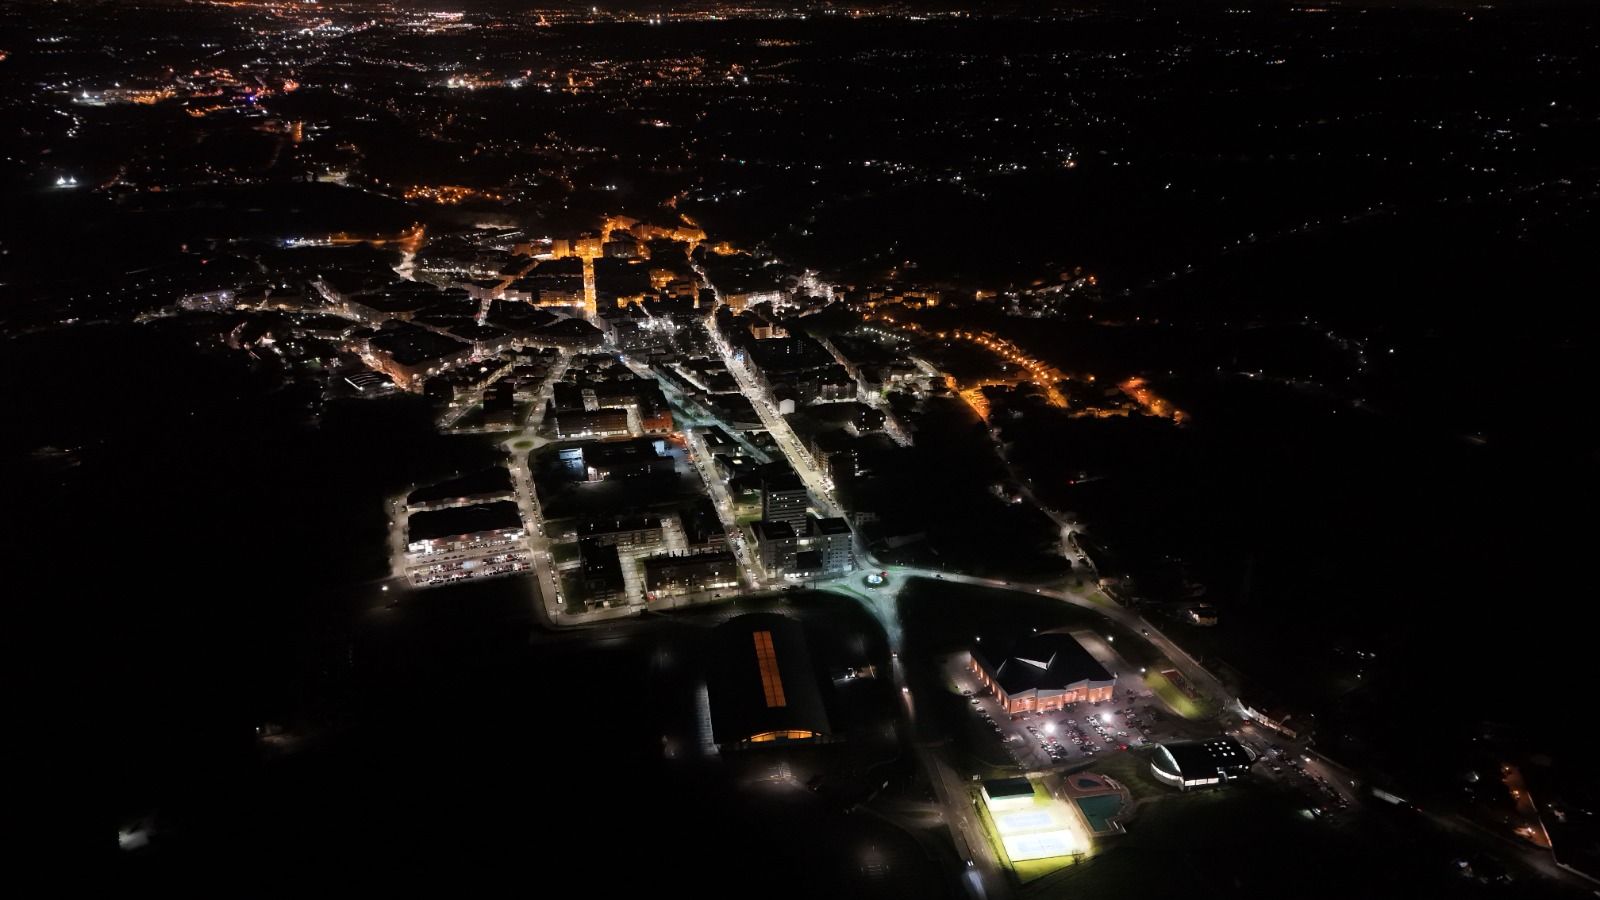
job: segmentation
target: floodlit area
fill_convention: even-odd
[[[1090,841],[1076,814],[1065,802],[1054,797],[1038,782],[1032,782],[1032,793],[1009,797],[991,796],[986,790],[983,800],[991,827],[1005,856],[1014,867],[1016,863],[1044,860],[1056,860],[1062,865],[1072,862],[1074,857],[1089,852]]]
[[[1003,836],[1002,840],[1008,857],[1014,862],[1059,857],[1065,857],[1082,850],[1074,841],[1071,832],[1063,830],[1033,832],[1009,836]]]

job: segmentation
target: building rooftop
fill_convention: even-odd
[[[581,573],[586,585],[591,589],[600,588],[610,591],[621,591],[625,585],[625,579],[621,566],[619,550],[615,545],[602,543],[592,539],[585,539],[578,542],[581,564]]]
[[[1224,771],[1246,769],[1254,760],[1254,756],[1235,739],[1227,735],[1202,741],[1165,743],[1155,758],[1154,763],[1171,774],[1187,779],[1213,777]]]
[[[491,302],[486,319],[491,324],[506,328],[518,330],[529,330],[548,325],[557,320],[556,316],[548,311],[517,301],[495,300]]]
[[[775,613],[740,615],[715,628],[712,639],[712,657],[707,680],[714,739],[721,746],[789,739],[806,739],[828,735],[831,729],[801,623]]]
[[[506,337],[511,333],[505,329],[491,325],[480,325],[473,322],[454,326],[449,329],[452,335],[465,340],[490,341]]]
[[[646,530],[660,528],[661,522],[660,517],[647,515],[623,516],[587,520],[579,524],[577,531],[580,538],[631,531]]]
[[[788,492],[805,490],[805,486],[799,475],[786,467],[782,470],[776,471],[769,470],[763,472],[763,489],[767,491],[781,491]]]
[[[1009,696],[1032,689],[1061,690],[1080,683],[1110,683],[1115,677],[1070,635],[1060,631],[1028,635],[1005,648],[1002,642],[979,643],[971,650],[974,657]]]
[[[497,501],[416,513],[408,518],[407,527],[409,541],[432,540],[506,529],[521,529],[523,525],[517,504],[511,501]]]
[[[794,539],[796,535],[794,528],[787,522],[768,520],[759,520],[749,524],[758,541],[771,540]]]
[[[538,262],[530,273],[532,275],[546,276],[551,275],[575,275],[581,277],[583,273],[582,259],[576,257],[566,257],[559,259],[543,260]]]
[[[539,333],[557,337],[592,337],[600,335],[599,329],[584,320],[568,318],[559,320],[538,329]]]
[[[816,534],[827,535],[850,534],[850,529],[847,521],[841,517],[815,518],[813,527]]]
[[[374,351],[385,353],[398,363],[409,366],[436,359],[440,359],[467,350],[469,345],[421,327],[390,322],[382,330],[368,339],[368,343]]]
[[[726,533],[725,528],[710,498],[700,497],[680,508],[679,516],[686,541],[692,546],[696,546],[725,538]]]
[[[654,556],[646,558],[643,563],[646,574],[666,572],[682,568],[690,568],[704,566],[736,566],[734,554],[727,551],[711,552],[669,556]]]
[[[1004,798],[1031,796],[1035,793],[1033,783],[1025,777],[1008,778],[987,780],[983,782],[983,790],[991,798]]]
[[[496,494],[509,494],[514,490],[509,470],[500,466],[494,466],[459,477],[418,488],[408,495],[406,501],[408,505],[436,503],[454,499]]]
[[[661,438],[629,438],[627,439],[598,441],[581,445],[582,455],[586,465],[597,467],[613,466],[637,461],[658,459],[666,455],[661,452]]]

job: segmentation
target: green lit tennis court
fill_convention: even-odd
[[[1021,785],[1022,790],[991,796],[988,791],[1005,785],[1001,782],[987,782],[978,808],[989,838],[1002,864],[1009,866],[1021,884],[1072,864],[1090,850],[1089,838],[1070,810],[1039,783],[1030,783],[1025,779],[1013,779]]]

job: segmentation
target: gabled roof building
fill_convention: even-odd
[[[998,701],[1010,713],[1059,709],[1070,703],[1111,700],[1116,678],[1070,635],[1061,631],[1030,635],[1007,645],[1001,642],[984,643],[981,639],[971,650],[971,667],[985,685],[993,690]]]

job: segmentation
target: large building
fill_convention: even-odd
[[[1116,678],[1070,635],[1062,631],[1028,635],[1007,647],[981,641],[972,649],[970,666],[984,684],[993,690],[999,703],[1010,713],[1059,709],[1070,703],[1111,700]]]
[[[466,361],[472,355],[472,348],[468,344],[418,326],[390,321],[383,329],[356,343],[357,352],[369,367],[390,377],[397,386],[409,391],[419,391],[425,377],[436,375],[453,365]]]
[[[738,616],[717,627],[712,635],[712,658],[707,680],[713,739],[724,750],[787,742],[826,740],[831,730],[801,624],[796,621],[771,612]]]
[[[630,440],[612,440],[588,443],[559,450],[559,457],[562,464],[573,477],[592,482],[616,478],[635,478],[658,474],[671,474],[675,469],[675,459],[666,452],[665,440],[658,438],[643,438]]]
[[[510,498],[515,491],[509,470],[502,466],[494,466],[434,484],[418,488],[406,496],[406,507],[414,512],[432,508],[469,505],[475,503]]]
[[[653,598],[678,596],[705,591],[737,587],[739,583],[739,569],[733,554],[726,551],[675,556],[658,556],[647,558],[644,563],[646,589]]]
[[[1209,740],[1193,742],[1177,742],[1161,744],[1151,762],[1152,773],[1158,780],[1185,790],[1197,787],[1225,784],[1244,775],[1255,760],[1254,754],[1232,737],[1220,736]]]
[[[687,551],[694,553],[722,551],[728,547],[726,529],[711,500],[707,497],[700,497],[679,507],[678,515]]]
[[[986,803],[991,810],[1026,808],[1033,805],[1037,793],[1033,783],[1025,777],[1013,777],[983,781],[982,792]]]
[[[414,513],[407,518],[408,551],[413,554],[436,553],[467,548],[475,544],[510,543],[526,536],[517,503],[507,500],[489,503],[460,506]]]
[[[498,428],[507,429],[515,427],[517,420],[515,394],[515,386],[503,380],[495,383],[484,390],[482,401],[483,422],[486,428]]]
[[[555,413],[555,431],[558,438],[565,439],[580,437],[603,437],[629,434],[627,412],[621,409],[609,408],[590,411],[578,409],[562,409]]]
[[[586,602],[592,605],[609,605],[627,600],[626,582],[616,544],[605,544],[591,538],[579,541],[582,583]]]
[[[852,533],[846,520],[842,518],[810,518],[808,522],[808,535],[802,542],[807,550],[817,553],[820,572],[826,576],[849,571],[854,566],[853,543]]]
[[[794,529],[786,522],[760,520],[749,525],[751,541],[754,545],[763,570],[769,578],[775,578],[793,569],[798,551],[798,540]]]
[[[797,474],[791,471],[769,473],[763,478],[762,491],[762,516],[764,520],[787,523],[797,534],[805,532],[808,503],[806,488]]]
[[[659,548],[663,541],[662,523],[659,517],[646,515],[591,519],[581,522],[576,530],[579,540],[592,540],[600,544],[615,546],[621,551],[636,554],[653,552]]]

